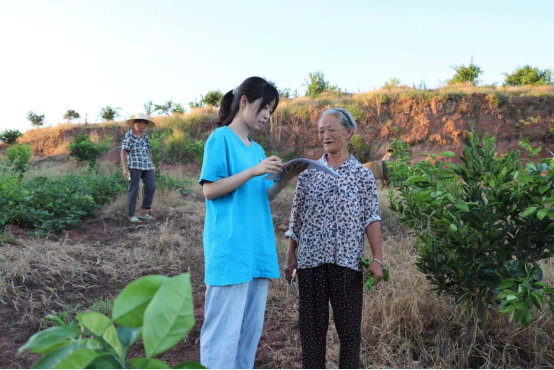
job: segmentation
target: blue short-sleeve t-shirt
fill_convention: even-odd
[[[274,183],[263,179],[261,175],[248,181],[233,191],[223,196],[210,200],[206,200],[206,213],[203,240],[205,261],[205,284],[220,286],[248,282],[255,278],[280,278],[273,224],[267,190]],[[227,126],[216,129],[210,136],[205,144],[203,164],[199,182],[202,186],[206,182],[212,182],[235,175],[260,163],[266,157],[260,145],[252,141],[249,147]]]

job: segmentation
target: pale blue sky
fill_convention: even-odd
[[[253,74],[275,80],[280,88],[288,87],[304,93],[303,82],[309,72],[321,70],[331,83],[353,92],[374,90],[391,77],[400,78],[402,83],[418,85],[423,78],[429,87],[436,87],[455,73],[449,66],[470,62],[470,58],[484,70],[483,83],[502,82],[504,73],[524,64],[554,69],[554,1],[406,1],[231,1],[194,1],[158,0],[154,1],[76,0],[0,0],[0,101],[3,107],[0,128],[27,130],[31,125],[25,120],[29,110],[46,115],[46,125],[57,125],[67,109],[74,109],[91,122],[99,122],[98,113],[105,104],[121,108],[122,119],[142,110],[148,99],[160,104],[170,99],[187,107],[189,102],[210,90],[228,91]]]

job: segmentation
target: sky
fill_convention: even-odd
[[[471,58],[483,69],[482,84],[502,83],[505,74],[526,63],[544,69],[554,69],[554,1],[468,0],[463,2],[412,0],[381,1],[365,0],[305,1],[299,0],[259,1],[113,0],[78,1],[72,0],[0,0],[0,101],[1,107],[0,130],[11,129],[27,130],[32,127],[26,118],[29,111],[45,115],[45,126],[54,126],[64,121],[63,116],[68,109],[75,110],[90,123],[101,122],[99,111],[106,105],[121,108],[119,120],[144,110],[142,105],[151,99],[156,105],[171,100],[185,106],[210,90],[229,91],[249,76],[261,76],[275,81],[278,87],[305,92],[304,82],[310,72],[322,71],[330,83],[351,92],[370,91],[380,87],[393,76],[410,86],[424,81],[428,87],[440,86],[455,73],[451,66],[471,63]]]

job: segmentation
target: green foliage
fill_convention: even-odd
[[[365,276],[363,281],[364,289],[366,293],[370,293],[372,288],[377,282],[377,281],[373,274],[373,270],[368,270]],[[365,258],[361,258],[360,266],[367,269],[373,261]],[[390,273],[387,268],[383,268],[383,281],[387,283],[390,279]]]
[[[388,162],[387,166],[389,170],[389,174],[392,184],[397,187],[402,186],[405,180],[408,176],[409,170],[409,162],[411,158],[411,147],[402,140],[394,138],[389,146],[393,151],[391,157],[395,158],[395,162]]]
[[[369,154],[370,148],[364,139],[360,134],[354,134],[348,143],[348,149],[349,153],[353,155],[356,159],[362,163],[365,163],[369,161]]]
[[[466,83],[470,83],[473,85],[477,85],[479,81],[478,80],[479,76],[483,73],[483,70],[478,66],[473,63],[473,57],[470,64],[466,67],[463,63],[461,66],[454,66],[452,67],[456,72],[452,79],[446,81],[449,85],[454,84]]]
[[[542,271],[537,262],[554,256],[554,194],[551,190],[554,185],[554,158],[522,161],[518,151],[510,151],[503,156],[496,153],[495,139],[486,136],[482,139],[472,131],[466,139],[460,165],[439,160],[436,155],[413,166],[393,164],[391,170],[400,198],[391,190],[389,197],[392,209],[400,214],[401,223],[417,231],[418,269],[423,272],[439,294],[454,296],[457,302],[475,307],[478,318],[484,321],[487,309],[497,308],[502,313],[510,314],[510,319],[516,318],[520,324],[527,326],[531,321],[533,307],[540,309],[547,303],[554,309],[552,299],[554,292],[542,282]],[[531,148],[526,141],[520,144],[533,159],[542,148]],[[443,152],[440,157],[456,157],[453,152]]]
[[[537,67],[533,68],[533,67],[529,65],[524,65],[526,66],[516,68],[511,74],[505,73],[506,78],[503,85],[506,86],[525,86],[529,85],[536,86],[551,85],[553,84],[552,77],[552,71],[548,69],[541,70]]]
[[[33,368],[99,368],[170,368],[167,364],[151,357],[164,353],[182,340],[195,324],[190,274],[186,273],[171,278],[153,275],[143,277],[127,285],[115,300],[111,318],[97,312],[81,313],[77,315],[78,326],[74,321],[67,324],[66,320],[50,314],[48,318],[57,325],[34,334],[18,351],[27,351],[44,355]],[[146,357],[127,359],[127,351],[142,336]],[[187,368],[205,368],[196,362],[184,362],[175,366],[176,369]]]
[[[305,84],[307,87],[306,96],[314,98],[327,91],[340,91],[336,85],[332,85],[326,80],[324,74],[320,71],[315,72],[308,74],[308,80],[305,80]]]
[[[160,168],[161,160],[161,145],[165,137],[167,136],[168,132],[165,132],[161,134],[154,133],[150,135],[149,140],[150,145],[152,153],[152,158],[154,165],[156,169],[156,177],[159,177],[161,174]]]
[[[43,115],[38,115],[31,111],[29,111],[27,118],[27,120],[29,120],[33,126],[38,127],[43,125],[45,116]]]
[[[122,108],[113,108],[110,106],[106,106],[101,109],[99,116],[107,122],[108,121],[113,121],[116,117],[120,116],[119,115],[118,111]]]
[[[384,84],[383,88],[389,90],[394,88],[398,86],[400,83],[401,82],[399,78],[390,78],[389,81]]]
[[[70,152],[70,157],[80,162],[88,162],[89,168],[93,170],[97,168],[98,161],[102,154],[104,152],[108,150],[107,142],[105,141],[97,144],[97,143],[92,142],[89,136],[85,134],[79,134],[73,141],[69,146]]]
[[[73,110],[68,110],[63,117],[65,119],[70,123],[73,119],[77,119],[81,117],[80,116],[79,113]]]
[[[202,101],[202,95],[201,98],[200,102],[197,102],[196,97],[194,102],[189,102],[189,106],[191,109],[200,108],[204,106],[203,102]]]
[[[8,165],[12,166],[17,173],[18,171],[20,179],[27,170],[29,166],[29,161],[31,157],[31,146],[29,145],[17,144],[19,145],[14,145],[8,148],[7,153],[7,161]]]
[[[519,121],[515,123],[515,127],[519,128],[523,126],[530,126],[530,125],[538,123],[540,121],[540,117],[538,116],[536,117],[529,117],[525,120],[523,119],[517,120]]]
[[[223,96],[222,92],[218,90],[214,91],[209,91],[206,95],[202,96],[201,102],[206,105],[218,108],[223,97]]]
[[[101,176],[92,174],[83,176],[72,175],[59,177],[54,179],[39,177],[19,182],[17,177],[9,174],[0,174],[0,208],[4,211],[0,212],[0,225],[16,224],[24,227],[35,228],[38,234],[45,234],[76,226],[84,218],[95,213],[101,206],[108,203],[116,196],[125,192],[129,183],[119,175]]]
[[[203,161],[203,155],[205,142],[201,140],[192,141],[187,133],[177,129],[175,129],[172,134],[165,138],[162,153],[163,151],[164,160],[170,163],[187,162],[196,162],[201,168]]]
[[[143,104],[144,109],[147,116],[151,116],[154,110],[153,103],[151,100],[146,103]]]
[[[24,135],[18,130],[6,130],[1,133],[0,134],[0,142],[4,142],[8,145],[12,145],[16,143],[18,138]]]
[[[165,103],[166,104],[160,105],[154,104],[154,111],[159,112],[162,114],[170,115],[172,113],[184,113],[184,107],[179,103],[175,103],[170,100]]]

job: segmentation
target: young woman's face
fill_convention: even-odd
[[[267,124],[272,113],[274,108],[275,102],[268,104],[259,111],[262,98],[260,98],[251,103],[248,102],[246,96],[243,96],[241,100],[241,106],[243,109],[243,115],[242,117],[245,123],[249,126],[250,130],[256,131],[260,129]]]
[[[352,128],[347,129],[341,124],[339,119],[333,114],[325,114],[320,120],[318,126],[318,139],[327,153],[335,153],[345,149],[349,138],[352,136],[353,130]]]

